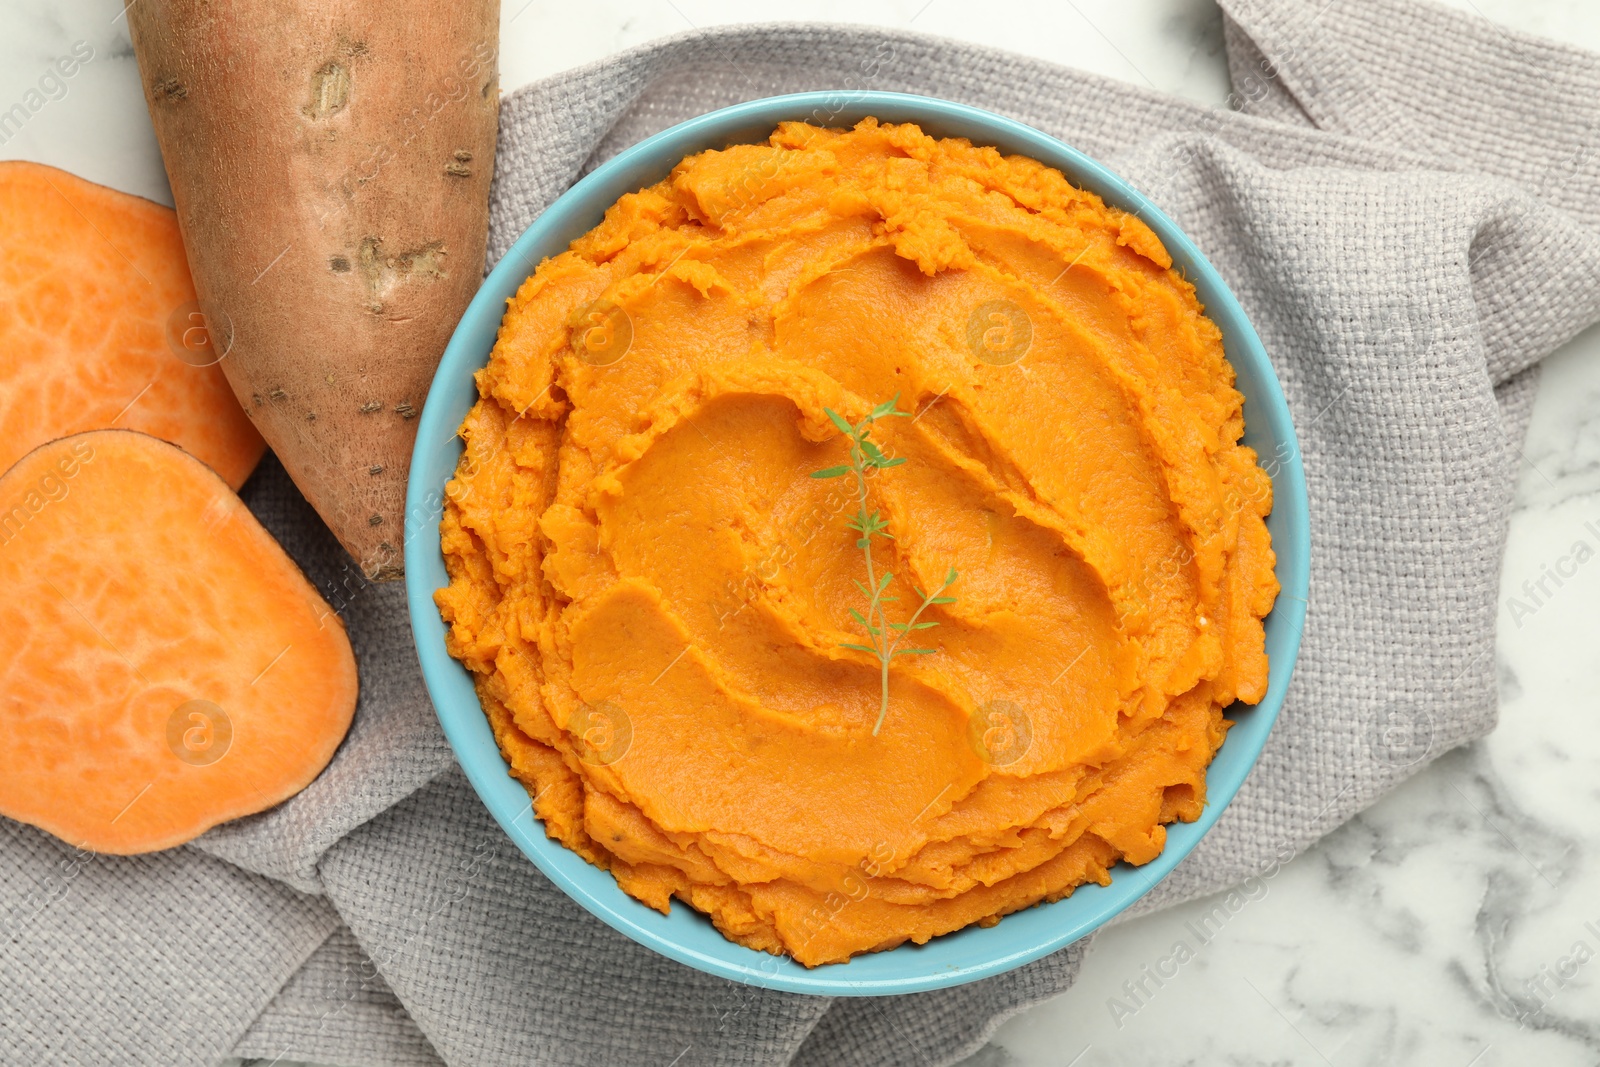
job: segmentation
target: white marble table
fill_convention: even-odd
[[[1206,900],[1117,926],[1098,937],[1075,988],[1007,1023],[965,1067],[1106,1067],[1110,1065],[1231,1064],[1593,1067],[1600,1062],[1600,660],[1600,488],[1600,333],[1588,331],[1547,362],[1531,432],[1504,571],[1500,638],[1501,726],[1490,738],[1440,759],[1395,793],[1293,861],[1221,926],[1213,920],[1198,954],[1160,984],[1146,976],[1213,906]],[[833,19],[905,27],[1007,48],[1213,103],[1227,95],[1219,12],[1206,0],[825,0],[504,0],[502,80],[505,89],[687,26],[759,19]],[[119,188],[169,202],[117,0],[7,0],[0,14],[0,110],[23,97],[49,59],[87,41],[96,55],[22,130],[0,142],[0,157],[42,160]],[[1600,50],[1600,7],[1591,0],[1449,0],[1501,23]],[[1558,564],[1575,574],[1557,587],[1545,572]]]

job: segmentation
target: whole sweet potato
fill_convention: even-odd
[[[498,103],[497,66],[498,0],[247,0],[133,0],[126,9],[148,103],[167,170],[200,305],[234,393],[302,491],[369,576],[389,579],[402,573],[404,490],[417,416],[444,345],[482,277]]]

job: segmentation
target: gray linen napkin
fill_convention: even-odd
[[[1169,212],[1223,272],[1261,333],[1294,410],[1310,489],[1314,557],[1305,645],[1285,709],[1261,762],[1213,833],[1137,910],[1172,904],[1238,881],[1360,811],[1431,758],[1493,727],[1495,598],[1513,483],[1539,360],[1600,313],[1600,57],[1406,0],[1222,0],[1237,111],[1213,110],[1015,55],[901,32],[825,26],[754,27],[682,34],[524,88],[504,101],[490,262],[573,180],[635,140],[698,113],[745,99],[812,88],[908,90],[976,104],[1020,119],[1106,160]],[[664,960],[595,921],[547,882],[498,830],[454,766],[422,689],[398,587],[365,584],[270,457],[244,495],[346,619],[361,663],[362,695],[354,729],[328,770],[298,798],[167,853],[128,859],[80,854],[36,830],[0,819],[0,1063],[208,1064],[227,1054],[363,1065],[875,1065],[949,1063],[976,1048],[1004,1018],[1071,985],[1084,943],[998,978],[950,990],[886,999],[832,1001],[741,987]]]

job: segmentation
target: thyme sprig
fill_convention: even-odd
[[[932,654],[936,649],[899,647],[909,633],[934,628],[939,622],[920,618],[929,606],[955,603],[957,598],[943,595],[959,578],[958,572],[950,566],[942,584],[929,594],[912,587],[921,602],[906,622],[890,622],[882,605],[899,600],[886,594],[894,574],[889,571],[876,575],[871,543],[874,536],[893,540],[886,521],[876,509],[868,513],[867,472],[892,468],[908,462],[906,457],[888,457],[870,437],[871,425],[878,420],[891,417],[909,417],[909,412],[897,410],[898,394],[890,400],[877,405],[855,425],[830,408],[823,409],[830,420],[850,441],[850,463],[812,472],[811,478],[826,479],[853,474],[857,485],[858,512],[847,524],[860,535],[855,545],[863,551],[868,582],[852,581],[869,603],[865,614],[851,607],[850,617],[867,632],[871,644],[843,643],[841,647],[872,654],[878,659],[881,671],[881,705],[872,734],[878,735],[889,707],[889,668],[895,656]]]

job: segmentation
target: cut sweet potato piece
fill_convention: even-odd
[[[199,310],[174,211],[160,205],[95,184],[40,163],[0,161],[0,353],[0,472],[36,446],[69,434],[111,427],[143,431],[178,445],[213,468],[233,488],[241,486],[263,454],[265,443],[239,406],[217,361],[225,353],[212,344]]]
[[[235,494],[207,466],[173,446],[139,432],[104,429],[60,439],[30,452],[0,479],[0,656],[0,814],[33,824],[80,848],[123,855],[177,846],[220,822],[271,807],[306,787],[328,763],[351,723],[357,692],[356,664],[342,622]]]

